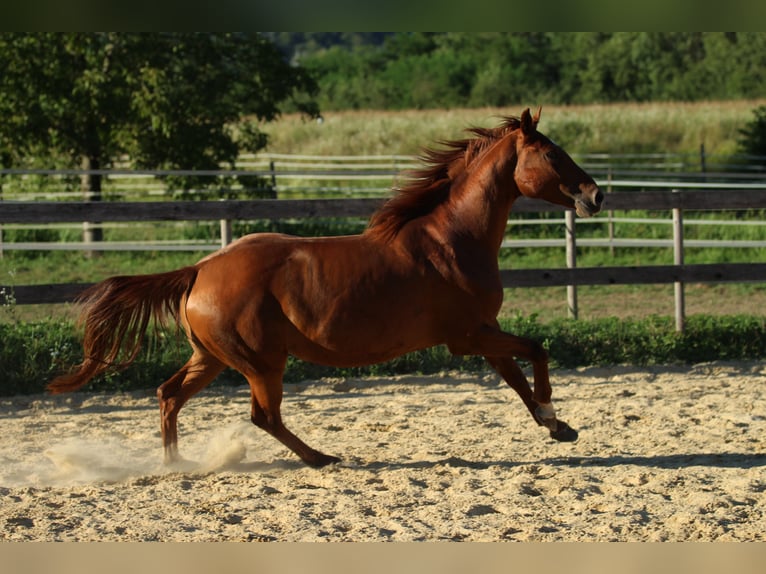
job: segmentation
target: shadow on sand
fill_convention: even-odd
[[[733,453],[697,453],[643,456],[619,455],[604,457],[567,457],[548,459],[544,462],[556,466],[591,467],[611,467],[627,465],[660,468],[685,468],[695,466],[699,466],[719,468],[738,468],[745,469],[766,466],[766,454],[752,453]]]
[[[353,465],[367,470],[404,469],[427,469],[443,466],[477,469],[486,469],[497,467],[509,469],[531,464],[545,464],[553,466],[584,467],[605,467],[634,466],[669,469],[677,469],[697,466],[719,468],[738,468],[745,469],[766,466],[766,454],[742,453],[691,453],[665,455],[643,456],[619,455],[603,457],[564,457],[550,458],[534,461],[471,461],[456,457],[427,461],[389,462],[367,462]]]

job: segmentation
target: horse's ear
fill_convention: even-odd
[[[522,132],[526,135],[531,135],[535,133],[536,129],[537,122],[539,118],[539,114],[534,118],[531,116],[530,109],[528,108],[522,112],[521,117],[521,126]]]
[[[540,120],[542,107],[540,106],[538,109],[537,113],[532,117],[532,119],[536,127]]]

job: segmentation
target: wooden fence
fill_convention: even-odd
[[[578,268],[576,264],[576,244],[575,219],[571,211],[566,211],[567,233],[567,268],[501,270],[504,287],[568,286],[570,315],[577,316],[576,287],[580,285],[674,283],[676,287],[676,323],[679,330],[683,329],[684,315],[683,284],[689,282],[737,282],[766,281],[766,263],[716,264],[686,265],[684,261],[683,212],[688,211],[766,209],[766,188],[733,188],[707,189],[650,190],[639,193],[614,192],[606,194],[604,212],[627,210],[667,210],[673,213],[673,241],[675,258],[674,265]],[[222,230],[233,220],[260,219],[368,217],[381,203],[381,198],[356,199],[264,200],[236,200],[205,202],[3,202],[0,206],[0,224],[17,223],[68,223],[88,221],[106,222],[167,221],[221,221]],[[16,304],[57,303],[71,301],[87,284],[50,284],[40,285],[0,286],[0,292],[12,297]],[[561,207],[521,198],[514,206],[514,213],[563,211]]]
[[[309,197],[380,197],[386,195],[403,171],[417,167],[420,161],[410,155],[364,155],[348,156],[260,153],[241,155],[237,161],[237,169],[200,170],[158,170],[129,168],[127,157],[113,168],[96,170],[15,168],[0,170],[0,198],[7,200],[46,200],[83,198],[89,194],[80,189],[80,177],[85,174],[103,175],[103,190],[98,193],[111,200],[140,200],[173,195],[166,188],[163,178],[170,176],[192,176],[221,181],[242,176],[263,178],[280,199],[299,199]],[[595,179],[605,184],[610,181],[615,188],[659,185],[665,188],[670,181],[680,184],[743,182],[747,185],[755,182],[766,183],[766,156],[706,154],[702,146],[699,154],[661,153],[626,154],[572,154],[574,159]],[[191,190],[185,195],[214,196],[216,192],[208,190]],[[29,184],[37,177],[38,185]],[[243,192],[235,186],[232,192]]]

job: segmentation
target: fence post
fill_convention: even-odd
[[[99,170],[101,166],[97,159],[85,156],[82,160],[81,166],[82,172],[80,178],[81,186],[81,190],[86,201],[97,202],[102,200],[102,181],[103,177],[101,173],[92,173],[96,170]],[[87,221],[82,222],[83,230],[83,242],[86,244],[93,244],[103,241],[103,229],[95,223]],[[100,251],[92,250],[84,250],[85,257],[97,257],[101,255]]]
[[[271,160],[269,166],[270,166],[271,178],[272,189],[273,197],[277,199],[277,181],[276,177],[275,164],[274,160]]]
[[[3,227],[0,223],[0,259],[4,258],[3,239]],[[2,180],[3,176],[0,176],[0,202],[4,201],[3,200],[3,182]]]
[[[220,224],[221,248],[225,247],[232,242],[232,225],[231,220],[221,219]]]
[[[565,213],[566,243],[566,263],[568,268],[576,268],[576,245],[575,222],[575,212],[568,209]],[[567,300],[568,314],[569,318],[578,319],[577,290],[577,285],[567,285]]]
[[[672,211],[673,219],[674,266],[682,267],[684,263],[683,228],[683,215],[681,207],[674,207]],[[684,284],[681,280],[674,283],[675,315],[676,332],[683,332],[685,324],[685,301]],[[680,193],[679,189],[674,189],[672,193]]]
[[[608,230],[609,248],[611,257],[614,258],[615,254],[614,240],[615,238],[614,213],[614,210],[608,210]],[[607,193],[612,193],[612,169],[610,165],[607,176]]]

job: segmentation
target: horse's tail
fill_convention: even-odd
[[[93,378],[111,368],[125,368],[135,360],[141,347],[145,333],[152,318],[159,324],[164,324],[167,315],[178,321],[182,302],[191,290],[197,276],[197,267],[186,267],[170,272],[146,275],[112,277],[87,289],[77,300],[84,305],[79,322],[84,325],[83,362],[67,374],[57,377],[48,384],[47,389],[54,394],[76,390]]]

